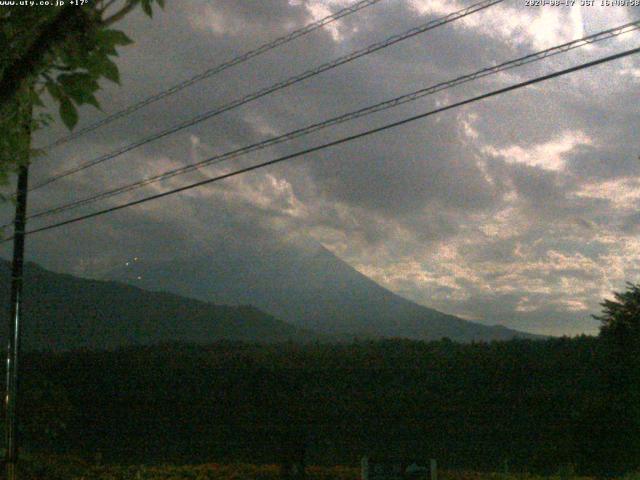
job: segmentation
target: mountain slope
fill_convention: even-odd
[[[237,245],[227,242],[201,258],[182,259],[160,264],[146,263],[144,259],[130,262],[111,271],[109,277],[134,284],[146,289],[168,291],[203,300],[226,304],[251,304],[294,325],[333,335],[350,335],[380,337],[401,337],[429,340],[445,337],[460,341],[507,339],[516,337],[539,338],[532,335],[497,326],[488,326],[463,320],[411,302],[385,289],[357,271],[322,247],[317,246],[287,246],[259,243],[255,245]]]
[[[30,263],[25,266],[23,345],[27,350],[36,349],[57,350],[79,348],[111,348],[122,345],[158,343],[172,341],[206,343],[221,339],[268,342],[289,340],[304,341],[316,338],[315,334],[301,330],[249,306],[220,306],[168,293],[148,292],[132,286],[111,282],[82,279],[68,275],[53,273]],[[9,263],[3,260],[0,264],[0,303],[7,305],[9,295],[10,279]],[[6,338],[6,322],[1,322],[2,338]]]

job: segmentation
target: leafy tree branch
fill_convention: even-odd
[[[20,105],[28,102],[41,109],[33,115],[32,131],[47,124],[51,117],[43,112],[43,95],[48,94],[57,104],[60,117],[68,128],[72,129],[78,122],[77,107],[86,103],[101,108],[95,96],[100,87],[99,81],[104,78],[116,83],[120,82],[119,70],[114,60],[118,53],[117,48],[133,43],[125,33],[110,27],[139,6],[147,15],[153,16],[153,2],[164,8],[164,0],[110,0],[97,2],[83,6],[69,5],[55,9],[11,7],[0,10],[0,44],[9,46],[0,51],[0,142],[0,183],[6,183],[9,173],[16,167],[20,133],[19,118]],[[26,93],[22,87],[26,82],[31,86]]]

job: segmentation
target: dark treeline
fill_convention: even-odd
[[[572,339],[526,340],[461,345],[447,340],[429,343],[401,340],[355,342],[351,344],[257,345],[223,342],[204,347],[177,344],[121,349],[116,351],[31,354],[24,360],[23,411],[28,447],[102,456],[105,462],[134,463],[183,463],[217,461],[280,462],[285,457],[304,455],[309,464],[356,464],[362,454],[391,454],[437,458],[444,467],[552,473],[571,464],[584,473],[617,474],[638,467],[638,405],[631,405],[628,393],[631,377],[620,368],[625,361],[600,338],[586,336]]]

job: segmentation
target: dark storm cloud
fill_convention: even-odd
[[[343,148],[337,154],[327,153],[332,159],[325,162],[314,162],[309,165],[316,170],[314,180],[323,186],[323,191],[341,201],[378,210],[390,216],[419,211],[433,203],[445,208],[453,208],[466,210],[487,208],[495,198],[490,184],[484,180],[473,159],[459,148],[457,128],[452,118],[445,118],[443,122],[428,122],[385,133],[373,139]],[[327,167],[332,168],[335,174],[327,176]]]

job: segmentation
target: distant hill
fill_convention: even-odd
[[[183,342],[206,343],[221,339],[268,342],[285,341],[306,341],[318,338],[315,334],[302,330],[277,319],[251,306],[220,306],[168,293],[148,292],[136,287],[113,282],[88,280],[48,271],[32,263],[25,265],[26,276],[23,330],[23,347],[28,350],[61,350],[81,348],[112,348],[117,346],[166,342]],[[10,288],[10,265],[6,260],[0,260],[0,303],[7,306]],[[0,331],[4,340],[7,332],[6,321],[1,321]]]
[[[112,270],[106,277],[130,283],[151,290],[168,291],[202,300],[225,304],[250,304],[296,326],[335,336],[386,337],[400,337],[423,340],[432,340],[444,337],[463,342],[474,341],[503,340],[514,338],[543,338],[538,336],[509,329],[502,326],[490,326],[472,322],[425,307],[403,298],[380,286],[319,245],[286,245],[262,242],[257,239],[252,245],[225,242],[199,258],[178,259],[167,263],[148,263],[143,259],[128,262]]]

